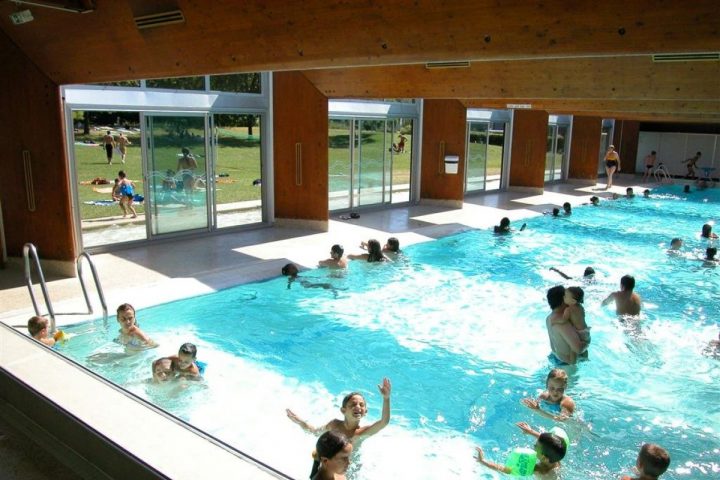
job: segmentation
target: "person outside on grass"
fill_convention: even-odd
[[[118,149],[121,155],[121,160],[124,165],[127,153],[127,146],[132,144],[125,134],[120,131],[119,136],[117,143]]]
[[[616,313],[619,315],[639,315],[641,308],[641,299],[639,295],[634,292],[635,280],[633,276],[625,275],[620,279],[620,290],[611,293],[601,304],[604,306],[614,301],[616,306]]]
[[[120,198],[120,206],[124,213],[123,218],[127,217],[128,212],[132,212],[132,218],[136,218],[137,214],[133,205],[134,191],[134,182],[126,177],[126,173],[122,170],[118,172],[118,190]]]
[[[546,390],[541,393],[537,399],[526,398],[522,400],[522,403],[529,408],[548,418],[558,421],[563,421],[572,416],[575,409],[575,403],[570,396],[565,395],[565,391],[567,387],[568,379],[567,373],[564,370],[556,368],[551,370],[546,379]]]
[[[345,435],[357,448],[362,441],[377,433],[389,424],[391,408],[390,404],[391,390],[390,379],[384,378],[382,384],[377,386],[383,398],[382,415],[381,419],[369,425],[361,426],[360,423],[367,413],[367,408],[364,396],[358,392],[352,392],[344,397],[340,411],[343,415],[343,419],[334,419],[319,427],[315,427],[299,417],[290,409],[285,410],[288,418],[307,432],[316,435],[328,431],[338,431]]]
[[[116,145],[115,140],[110,131],[108,130],[106,135],[103,138],[103,144],[105,149],[107,160],[107,164],[110,165],[112,164],[113,151]]]

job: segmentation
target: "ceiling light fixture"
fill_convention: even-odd
[[[653,54],[652,58],[655,63],[675,62],[698,61],[720,61],[720,52],[707,52],[705,53],[684,53],[662,54]]]
[[[136,25],[138,29],[144,29],[180,23],[184,23],[185,19],[182,11],[177,10],[142,16],[134,18]]]
[[[459,68],[470,68],[470,61],[443,61],[441,62],[429,62],[425,64],[426,69],[438,69]]]

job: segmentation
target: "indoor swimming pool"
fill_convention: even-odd
[[[75,336],[59,347],[58,351],[143,399],[294,478],[308,478],[315,439],[286,418],[287,407],[316,426],[340,417],[341,398],[354,389],[365,394],[369,410],[364,424],[380,419],[382,399],[377,386],[387,376],[392,382],[392,417],[388,427],[361,445],[348,476],[355,480],[386,478],[440,479],[501,478],[499,474],[476,463],[473,446],[482,446],[488,459],[502,463],[513,448],[535,444],[514,425],[521,420],[546,431],[556,424],[521,405],[521,399],[538,395],[552,364],[544,319],[550,313],[545,294],[555,284],[583,286],[587,321],[593,331],[588,360],[566,368],[570,378],[567,392],[577,403],[576,417],[564,423],[572,443],[560,469],[563,479],[608,479],[631,473],[641,444],[649,441],[664,446],[673,458],[666,479],[711,479],[720,477],[720,352],[707,349],[720,330],[720,268],[703,261],[708,241],[700,237],[702,224],[718,222],[719,188],[683,194],[679,184],[656,189],[650,198],[602,200],[599,206],[577,206],[571,216],[528,218],[526,230],[499,237],[488,230],[472,230],[406,248],[395,262],[383,264],[352,261],[346,272],[321,269],[305,271],[292,285],[282,276],[137,311],[138,326],[159,344],[158,348],[130,354],[113,341],[119,328],[113,314],[107,326],[100,320],[67,328]],[[186,341],[198,345],[198,359],[207,364],[203,382],[150,383],[152,360],[172,354]],[[634,274],[644,307],[638,318],[618,318],[612,306],[601,307],[601,300],[618,288],[621,275]],[[673,236],[686,242],[678,256],[666,252]],[[594,282],[582,282],[582,272],[589,265],[597,271]],[[565,280],[549,268],[558,268],[575,279]]]

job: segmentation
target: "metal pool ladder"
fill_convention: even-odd
[[[26,243],[23,248],[23,253],[25,269],[25,278],[36,315],[41,315],[32,287],[30,256],[33,260],[40,280],[40,285],[50,320],[50,333],[54,333],[56,329],[55,315],[73,315],[78,313],[72,313],[56,314],[53,309],[47,289],[47,287],[37,253],[36,247],[31,243]],[[107,307],[102,287],[94,264],[88,252],[82,251],[75,260],[77,273],[88,311],[82,313],[93,314],[93,308],[89,299],[82,272],[82,258],[85,258],[89,264],[103,311],[103,319],[106,324],[108,319]]]

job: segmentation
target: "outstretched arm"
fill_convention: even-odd
[[[383,396],[383,403],[382,416],[380,420],[369,426],[360,433],[362,436],[371,436],[378,432],[388,425],[390,420],[390,408],[391,384],[389,378],[384,378],[382,384],[377,386]]]
[[[526,434],[533,436],[537,438],[540,436],[540,433],[534,430],[525,422],[518,422],[516,425]]]
[[[572,413],[563,408],[560,415],[556,415],[550,412],[543,410],[540,406],[540,401],[533,399],[528,398],[520,400],[522,404],[535,411],[539,414],[547,418],[557,421],[565,421]]]
[[[601,305],[604,306],[608,305],[609,304],[614,300],[615,294],[616,293],[612,293],[602,301]]]
[[[286,409],[286,413],[289,419],[293,422],[300,426],[303,430],[309,433],[316,435],[321,433],[325,430],[322,428],[318,428],[313,426],[307,422],[301,419],[293,412],[289,409]]]
[[[571,279],[573,277],[571,277],[558,269],[554,267],[551,267],[550,270],[553,271],[554,271],[567,280]]]
[[[508,474],[512,473],[511,469],[503,465],[493,462],[484,459],[484,453],[481,447],[476,447],[477,454],[476,458],[478,462],[487,467],[500,472]]]

